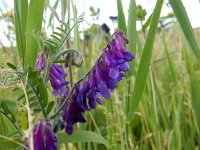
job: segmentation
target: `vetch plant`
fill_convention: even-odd
[[[7,25],[14,25],[15,32],[16,46],[0,48],[2,55],[0,63],[0,113],[0,149],[25,149],[29,150],[38,149],[92,149],[96,150],[141,149],[197,149],[200,144],[200,134],[199,99],[200,95],[199,68],[200,51],[196,37],[199,29],[193,29],[186,11],[187,6],[179,0],[169,0],[168,7],[172,7],[170,15],[162,16],[161,11],[165,4],[163,0],[157,0],[154,8],[143,23],[140,31],[137,30],[137,7],[139,3],[134,0],[129,1],[128,19],[124,12],[122,0],[116,0],[117,6],[117,27],[124,31],[116,30],[111,37],[96,21],[87,29],[77,27],[83,20],[83,14],[76,16],[81,11],[76,8],[77,1],[69,0],[49,2],[44,0],[14,0],[14,12]],[[159,23],[160,19],[168,20],[173,16],[172,24],[159,30]],[[54,29],[55,16],[62,26],[55,28],[49,39],[44,33],[50,28]],[[10,61],[14,64],[8,63],[9,68],[5,68],[5,63]],[[133,54],[137,57],[137,61],[133,61]],[[17,49],[20,59],[17,59],[16,53]],[[0,6],[3,12],[5,6]],[[13,41],[9,35],[9,41]]]
[[[79,122],[82,123],[87,122],[83,114],[86,112],[96,108],[96,103],[102,105],[103,103],[101,99],[110,99],[112,93],[117,86],[119,81],[125,77],[124,73],[130,70],[128,62],[133,60],[134,57],[133,54],[127,51],[122,43],[128,44],[128,40],[125,36],[122,31],[117,30],[108,44],[103,50],[102,55],[98,59],[95,64],[87,74],[76,83],[73,86],[69,93],[69,82],[65,79],[67,75],[62,67],[56,63],[49,63],[49,69],[46,62],[52,62],[53,56],[45,59],[44,55],[41,51],[38,55],[36,66],[36,70],[40,73],[43,71],[48,75],[47,79],[43,80],[44,84],[47,84],[49,79],[53,90],[52,91],[53,95],[58,98],[58,105],[56,109],[54,114],[50,116],[45,115],[46,113],[43,114],[46,120],[52,120],[58,117],[62,116],[62,123],[58,122],[55,123],[54,132],[58,132],[58,128],[63,129],[65,125],[65,132],[70,135],[73,134],[73,128],[75,124]],[[34,147],[39,147],[43,146],[46,150],[49,145],[52,149],[56,149],[56,136],[51,133],[50,129],[51,127],[49,123],[45,122],[41,119],[38,124],[35,131],[34,136]],[[46,144],[51,140],[53,145]],[[43,142],[44,138],[47,140]],[[44,144],[40,144],[41,141]],[[59,57],[56,58],[59,60]],[[53,141],[54,139],[55,143]]]
[[[74,127],[77,123],[83,123],[87,121],[83,114],[96,108],[97,104],[103,105],[103,99],[110,99],[113,91],[117,88],[119,81],[125,78],[125,72],[129,71],[130,67],[128,63],[134,59],[134,55],[125,49],[124,44],[128,44],[128,40],[122,31],[116,30],[92,68],[79,80],[75,83],[72,82],[72,66],[80,66],[83,60],[80,52],[74,49],[64,49],[64,43],[73,27],[78,24],[84,19],[82,14],[77,20],[72,28],[68,31],[68,26],[62,21],[63,28],[57,28],[60,32],[54,32],[51,39],[45,40],[44,42],[38,41],[38,43],[44,43],[40,45],[42,51],[38,53],[35,68],[27,67],[23,70],[19,69],[11,64],[7,64],[15,71],[13,73],[17,75],[20,80],[22,80],[26,88],[28,97],[28,101],[30,108],[26,108],[33,110],[33,118],[36,119],[37,113],[42,113],[43,117],[40,117],[38,122],[33,129],[33,145],[31,146],[28,137],[25,138],[25,149],[29,149],[33,146],[35,150],[44,149],[57,149],[57,133],[64,128],[67,135],[73,135]],[[51,85],[52,95],[55,96],[56,101],[49,102],[49,97],[48,90]],[[68,76],[66,70],[69,70],[69,75],[70,81],[66,81]],[[26,94],[19,98],[20,101]]]

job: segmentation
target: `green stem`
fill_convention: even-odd
[[[73,55],[69,54],[69,60],[68,64],[69,68],[70,82],[71,89],[73,86],[73,82],[72,69],[72,57],[71,56]]]
[[[46,83],[48,78],[50,67],[52,63],[48,61],[47,61],[44,75],[43,80],[44,78],[44,83]],[[47,60],[47,59],[46,58],[46,60]]]
[[[83,60],[83,57],[80,53],[80,52],[74,49],[70,48],[71,49],[66,49],[60,52],[55,56],[54,57],[51,62],[54,62],[58,60],[56,59],[59,59],[61,55],[62,55],[68,52],[75,52],[80,54]]]

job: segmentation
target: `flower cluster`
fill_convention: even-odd
[[[65,129],[67,134],[72,134],[73,130],[73,125],[78,122],[85,122],[83,115],[84,112],[96,108],[96,103],[102,105],[101,96],[105,99],[109,99],[111,95],[110,93],[118,86],[118,82],[124,78],[124,72],[129,71],[130,67],[128,62],[134,59],[133,54],[127,51],[122,43],[128,44],[128,40],[121,31],[116,31],[113,39],[109,42],[108,46],[104,49],[101,57],[97,61],[86,78],[83,80],[81,88],[78,84],[74,84],[74,92],[71,98],[71,102],[64,108],[62,115],[63,119],[66,123]]]
[[[58,96],[60,94],[64,96],[66,98],[68,96],[69,92],[69,87],[67,85],[70,83],[68,82],[67,82],[65,78],[66,78],[67,74],[64,71],[61,66],[55,63],[54,63],[50,66],[49,77],[53,90],[52,92],[54,96]],[[43,71],[45,66],[45,59],[43,51],[42,53],[41,51],[38,55],[37,61],[36,64],[36,70],[39,72]]]
[[[34,140],[33,142],[34,150],[57,150],[57,139],[56,135],[52,133],[51,129],[51,125],[49,123],[45,123],[42,119],[40,119],[34,131],[33,140]],[[29,149],[29,143],[25,143],[26,148],[24,149]]]
[[[65,96],[63,97],[67,97],[67,96],[69,93],[69,89],[67,85],[70,83],[68,82],[67,82],[65,78],[67,75],[64,71],[61,66],[55,63],[53,63],[50,68],[49,77],[53,90],[52,92],[54,96],[58,96],[60,94]]]

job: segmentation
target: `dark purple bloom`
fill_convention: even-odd
[[[46,135],[45,142],[45,146],[46,150],[57,150],[57,139],[56,135],[52,133],[51,129],[51,125],[48,123],[47,122],[44,128],[45,128],[45,137]]]
[[[36,129],[34,133],[34,150],[43,150],[45,148],[43,136],[44,132],[43,127],[44,129],[44,121],[41,119],[38,123]]]
[[[44,69],[45,65],[45,58],[43,53],[41,51],[38,55],[38,56],[36,64],[36,69],[39,73],[40,72]]]
[[[67,85],[70,83],[66,81],[65,78],[67,75],[64,71],[60,65],[54,63],[54,64],[51,65],[49,75],[50,81],[53,88],[53,92],[52,90],[53,95],[58,96],[59,94],[60,93],[64,95],[66,95],[67,92],[68,94],[68,90]]]
[[[128,44],[126,40],[127,40],[124,34],[122,33],[124,32],[115,32],[115,36],[116,40],[115,38],[115,44],[117,49],[120,54],[120,51],[122,55],[124,60],[126,61],[124,62],[127,62],[133,60],[134,58],[133,54],[127,51],[123,45],[121,38],[122,36],[122,38],[126,44]]]
[[[102,104],[102,102],[99,97],[101,96],[100,92],[97,90],[96,85],[97,83],[95,75],[95,69],[91,70],[88,82],[89,89],[87,95],[89,106],[93,109],[97,108],[96,107],[96,102],[100,104],[101,106]]]
[[[62,114],[63,118],[63,120],[67,123],[65,127],[65,130],[67,134],[71,135],[73,131],[73,125],[76,123],[80,122],[82,123],[86,121],[83,115],[84,111],[84,109],[82,109],[79,105],[78,107],[77,101],[78,95],[80,91],[79,89],[79,85],[77,84],[75,84],[74,87],[75,91],[72,96],[71,102],[69,103],[68,104],[64,109]]]
[[[51,129],[51,125],[49,123],[45,123],[44,120],[40,119],[34,131],[34,137],[33,135],[34,144],[33,142],[34,146],[34,150],[57,150],[57,139],[56,135],[52,133]],[[27,141],[25,141],[26,149],[29,149],[29,144],[27,144]]]
[[[103,67],[100,62],[96,62],[95,68],[96,70],[96,76],[97,84],[97,88],[103,98],[104,97],[105,99],[109,99],[110,97],[110,92],[106,84],[104,74],[102,67]]]
[[[86,100],[86,95],[88,88],[88,82],[86,81],[84,81],[81,88],[79,93],[78,94],[77,101],[76,102],[78,106],[85,110],[88,110],[88,108]]]
[[[94,90],[89,90],[88,94],[87,92],[87,97],[89,102],[88,102],[90,107],[93,109],[97,108],[96,107],[96,102],[101,105],[103,104],[100,98],[99,97],[101,96],[99,92],[97,90],[93,89]]]

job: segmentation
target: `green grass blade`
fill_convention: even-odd
[[[188,74],[189,74],[190,82],[191,93],[192,99],[192,104],[194,111],[195,118],[197,123],[198,128],[198,132],[200,132],[200,115],[199,117],[200,111],[199,107],[200,105],[200,81],[194,71],[192,67],[191,62],[186,50],[184,50],[185,54],[186,65]]]
[[[26,38],[25,36],[26,28],[27,16],[28,4],[28,0],[18,1],[20,0],[15,0],[14,6],[15,12],[15,25],[16,35],[16,39],[18,50],[19,55],[22,59],[23,67],[24,65],[25,49],[26,45],[25,38]]]
[[[25,59],[26,47],[26,36],[27,22],[28,7],[28,0],[22,0],[21,3],[21,25],[22,39],[22,44],[23,48],[22,46],[23,52],[23,59]]]
[[[42,24],[43,12],[44,10],[45,0],[31,0],[30,3],[28,14],[27,27],[27,33],[33,33],[33,30],[35,34],[36,33],[40,32]],[[39,47],[35,38],[31,35],[27,35],[26,38],[26,49],[25,64],[26,68],[28,66],[32,66],[30,67],[35,68],[35,64],[37,57],[38,49]]]
[[[125,17],[123,9],[122,1],[121,0],[117,0],[117,4],[118,14],[118,28],[122,30],[123,30],[123,31],[126,35],[126,24]]]
[[[48,21],[48,27],[53,26],[53,21],[52,21],[54,17],[54,14],[52,13],[51,12],[50,17]],[[58,0],[56,1],[55,2],[52,8],[52,9],[56,10],[58,6],[59,2]],[[50,6],[50,4],[47,4],[47,6]]]
[[[129,44],[127,45],[127,49],[133,53],[135,56],[136,52],[136,39],[137,35],[135,34],[137,34],[136,25],[137,18],[136,17],[136,5],[135,0],[130,0],[129,9],[128,23],[127,30],[127,37],[129,40]]]
[[[74,48],[78,50],[80,49],[79,41],[80,41],[79,33],[79,29],[78,26],[75,26],[74,29]],[[72,5],[73,12],[74,18],[74,25],[76,23],[77,17],[77,9],[73,1],[71,1]]]
[[[142,56],[140,61],[139,68],[138,70],[134,88],[132,99],[131,99],[129,107],[128,119],[130,122],[133,118],[133,115],[139,103],[141,97],[143,93],[144,88],[146,84],[147,74],[148,76],[149,67],[151,59],[153,47],[154,42],[156,33],[157,33],[157,27],[160,15],[161,9],[163,4],[163,0],[158,0],[155,7],[152,18],[149,31],[147,37],[144,47]]]
[[[152,13],[142,27],[142,31],[145,32],[147,28],[148,28],[151,21],[152,15]]]
[[[15,32],[16,37],[16,41],[19,55],[23,60],[22,53],[22,48],[21,44],[22,46],[21,31],[21,26],[19,25],[22,25],[18,23],[20,23],[20,1],[16,0],[15,0],[14,5],[15,19],[15,30],[16,34]]]
[[[165,33],[162,37],[163,44],[167,59],[169,66],[169,67],[173,81],[175,84],[176,82],[176,75],[173,62],[172,61],[170,56],[169,51],[167,44],[166,38],[165,37]]]
[[[193,30],[187,14],[185,9],[183,5],[181,0],[169,0],[170,3],[174,12],[174,13],[176,16],[181,27],[186,39],[187,39],[187,40],[195,55],[199,60],[200,62],[200,52],[197,42],[195,38],[194,32]]]
[[[137,38],[136,40],[137,36],[136,23],[137,20],[136,15],[136,5],[135,0],[130,0],[129,9],[128,23],[127,28],[127,37],[129,41],[129,43],[126,48],[134,54],[135,57],[136,55],[136,46]],[[135,61],[134,61],[130,63],[130,67],[132,71],[131,70],[128,74],[128,77],[132,76],[134,72],[135,69],[134,68]],[[131,84],[131,80],[129,80],[128,83],[129,87],[128,85],[128,95],[129,97],[127,103],[127,107],[128,105],[130,100],[131,94],[130,96]],[[126,113],[128,112],[128,107],[125,108],[127,108]]]
[[[92,142],[104,144],[106,146],[107,146],[107,142],[104,137],[99,134],[95,132],[87,131],[76,131],[71,135],[70,136],[65,133],[59,133],[58,136],[58,142],[59,144],[66,143],[71,143],[86,142]]]
[[[67,16],[66,15],[67,5],[67,0],[62,0],[62,13],[64,14],[63,17]]]

